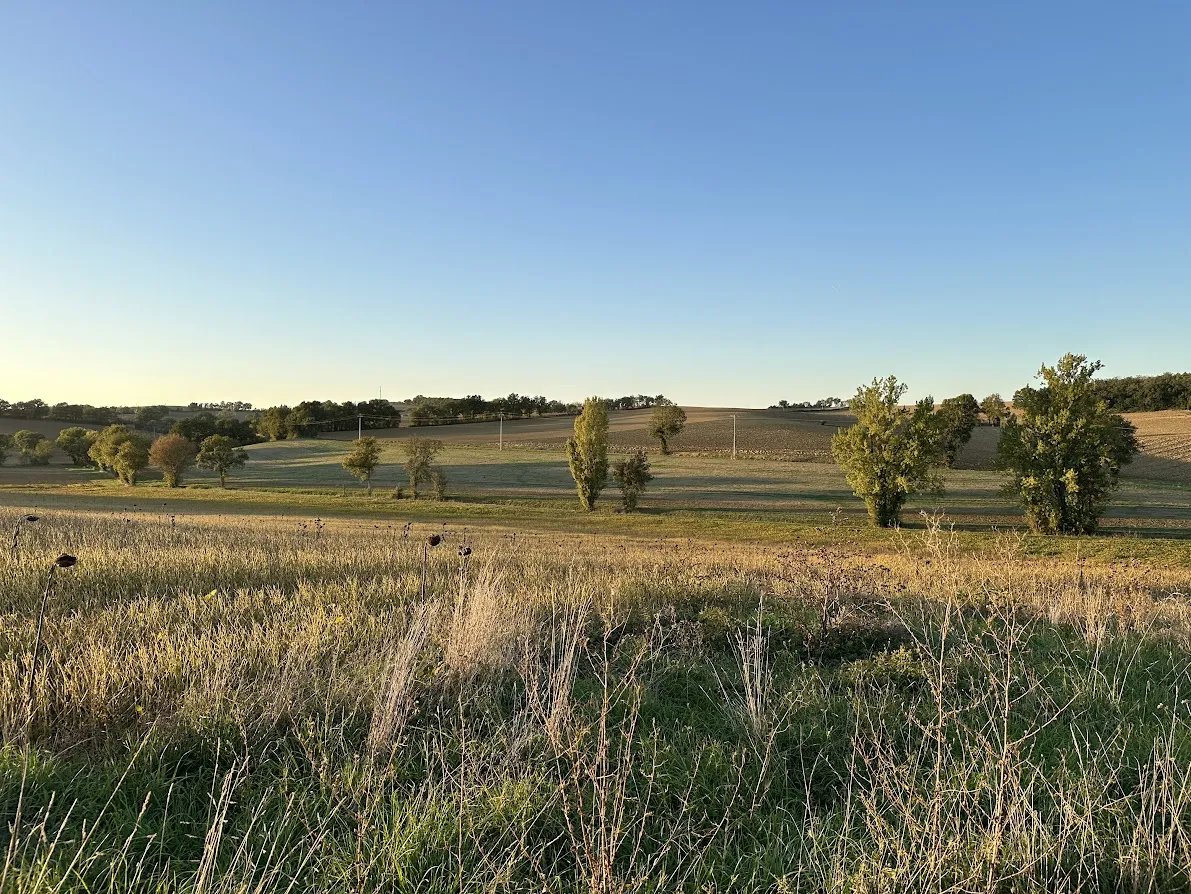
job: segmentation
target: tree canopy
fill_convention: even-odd
[[[1014,396],[1015,415],[1007,417],[998,447],[997,465],[1009,474],[1009,488],[1021,497],[1031,529],[1048,534],[1085,534],[1094,533],[1112,490],[1117,487],[1121,467],[1131,461],[1138,449],[1134,426],[1107,406],[1099,396],[1092,377],[1102,366],[1081,355],[1066,354],[1054,367],[1042,366],[1039,372],[1041,387],[1023,387]]]
[[[937,424],[933,418],[933,398],[925,397],[911,410],[898,404],[908,388],[891,376],[883,380],[874,379],[870,385],[860,387],[850,404],[857,421],[852,427],[836,433],[832,440],[833,454],[857,496],[864,500],[871,522],[885,528],[898,524],[904,504],[910,495],[922,490],[938,490],[942,487],[934,469],[942,460]]]

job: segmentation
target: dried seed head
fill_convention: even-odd
[[[61,554],[54,561],[54,566],[61,568],[68,568],[74,566],[78,561],[76,556],[65,554]]]
[[[442,541],[442,536],[438,534],[433,534],[428,537],[427,542],[429,546],[434,547],[438,546]]]

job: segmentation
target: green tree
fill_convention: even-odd
[[[1031,529],[1045,534],[1094,534],[1111,491],[1117,487],[1121,469],[1139,450],[1134,426],[1098,398],[1093,376],[1101,367],[1100,362],[1088,362],[1086,356],[1066,354],[1055,367],[1041,366],[1038,376],[1044,384],[1038,388],[1027,386],[1014,395],[1015,414],[1006,417],[998,449],[998,466],[1010,475],[1009,488],[1020,495]]]
[[[117,475],[126,485],[133,486],[137,483],[138,474],[149,465],[150,440],[146,437],[134,432],[127,438],[121,441],[113,459],[112,466]]]
[[[55,442],[59,449],[68,455],[73,463],[77,466],[84,466],[88,464],[90,449],[98,437],[98,432],[79,427],[71,427],[61,430]]]
[[[650,464],[643,450],[639,449],[614,464],[612,471],[613,477],[621,491],[623,511],[627,513],[635,511],[641,494],[653,477],[650,471]]]
[[[991,425],[1000,426],[1010,414],[1006,403],[998,393],[992,393],[984,398],[980,404],[981,410],[987,420]]]
[[[687,419],[685,412],[681,407],[669,403],[656,406],[651,415],[649,425],[649,432],[652,437],[660,441],[662,454],[669,454],[669,441],[680,433],[685,426]]]
[[[980,406],[972,394],[962,394],[956,397],[945,399],[936,412],[936,421],[939,428],[940,444],[946,465],[950,467],[954,466],[958,453],[969,440],[979,420]]]
[[[417,437],[405,439],[402,445],[406,456],[404,466],[410,485],[412,498],[417,499],[419,484],[432,480],[433,461],[437,455],[443,448],[443,441],[434,439]]]
[[[19,451],[22,458],[25,462],[29,462],[35,450],[37,444],[46,438],[43,434],[29,430],[22,429],[13,434],[12,439]]]
[[[196,458],[198,467],[218,473],[222,487],[226,487],[226,479],[233,469],[244,466],[248,459],[248,453],[240,448],[232,438],[218,434],[207,437],[201,444]]]
[[[14,443],[11,436],[6,433],[0,433],[0,466],[3,466],[7,460],[9,453],[13,449]]]
[[[832,452],[857,496],[864,500],[870,518],[874,524],[883,527],[897,525],[908,496],[922,490],[939,490],[941,486],[934,469],[941,459],[937,424],[933,418],[933,399],[928,397],[918,402],[913,411],[898,404],[908,388],[891,376],[884,380],[874,379],[870,385],[860,387],[851,403],[851,408],[858,421],[850,428],[836,433],[832,440]]]
[[[288,436],[287,419],[290,412],[289,408],[284,406],[270,408],[264,411],[257,420],[256,424],[257,430],[262,436],[272,441],[284,439]]]
[[[171,488],[178,487],[182,480],[183,474],[195,464],[198,449],[191,441],[179,434],[171,433],[162,436],[152,443],[149,453],[150,464],[162,471],[166,486]]]
[[[375,437],[366,437],[354,441],[352,449],[342,462],[343,467],[355,477],[366,483],[368,495],[372,495],[371,478],[380,461],[381,451],[380,445]]]
[[[88,454],[101,471],[108,470],[112,471],[117,477],[121,477],[116,467],[117,456],[122,444],[135,436],[143,440],[144,436],[131,432],[127,426],[120,424],[113,424],[108,426],[99,433],[89,450]]]
[[[592,511],[600,493],[606,485],[608,472],[608,419],[606,403],[598,397],[590,397],[585,401],[582,411],[576,418],[574,424],[574,437],[565,442],[571,475],[575,481],[580,501],[585,510]]]
[[[308,425],[313,421],[309,410],[304,407],[296,407],[285,417],[285,438],[290,439],[296,439],[308,435]]]

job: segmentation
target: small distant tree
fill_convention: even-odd
[[[170,433],[163,436],[154,441],[149,452],[149,462],[162,472],[166,486],[172,488],[178,487],[182,480],[183,474],[195,464],[198,449],[190,440],[179,434]]]
[[[377,439],[373,437],[366,437],[354,441],[352,449],[342,462],[343,467],[355,477],[366,483],[368,495],[371,495],[371,478],[376,468],[380,464],[381,449]]]
[[[980,404],[981,410],[989,424],[999,427],[1009,415],[1008,406],[998,393],[992,393],[984,398]]]
[[[150,442],[148,438],[133,432],[129,437],[120,443],[115,455],[112,466],[118,477],[128,486],[134,486],[137,482],[138,476],[149,464]]]
[[[434,460],[439,452],[444,448],[441,440],[417,437],[404,439],[403,446],[406,457],[405,467],[411,490],[411,498],[418,499],[418,484],[430,481]]]
[[[650,471],[650,464],[643,450],[639,449],[614,464],[612,471],[613,477],[621,490],[622,508],[626,513],[636,511],[639,497],[653,477]]]
[[[662,454],[669,454],[669,441],[682,431],[686,423],[687,418],[684,410],[680,407],[669,403],[656,406],[650,417],[649,432],[652,437],[660,441]]]
[[[1117,487],[1121,467],[1131,461],[1139,449],[1134,426],[1097,397],[1093,376],[1102,366],[1081,355],[1066,354],[1055,367],[1042,366],[1038,374],[1043,383],[1042,388],[1024,387],[1014,395],[1015,414],[1006,417],[998,449],[998,466],[1010,474],[1010,489],[1020,494],[1031,529],[1045,534],[1094,534],[1111,491]]]
[[[580,502],[585,510],[592,511],[600,493],[606,485],[608,472],[608,419],[606,403],[597,396],[586,399],[582,411],[574,421],[574,436],[566,442],[570,471],[576,483]]]
[[[430,478],[434,499],[440,501],[445,500],[447,495],[448,479],[444,469],[441,467],[433,467],[430,472]]]
[[[69,427],[60,432],[55,442],[59,449],[68,455],[75,466],[88,466],[89,452],[98,437],[98,432],[85,429],[81,427]]]
[[[7,460],[8,456],[14,445],[12,437],[6,433],[0,433],[0,466],[3,466]]]
[[[226,479],[233,469],[241,467],[248,461],[248,453],[237,446],[236,442],[231,437],[216,434],[210,436],[203,440],[196,458],[198,467],[218,473],[222,487],[226,487]]]
[[[940,460],[938,429],[933,416],[933,398],[926,397],[911,410],[899,405],[908,387],[891,376],[884,380],[874,379],[870,385],[860,387],[850,405],[858,422],[849,428],[836,433],[832,440],[832,452],[857,496],[864,500],[871,521],[882,528],[897,525],[908,496],[921,490],[940,490],[940,482],[934,470]]]
[[[954,466],[958,453],[969,440],[979,420],[980,406],[972,394],[962,394],[956,397],[945,399],[936,412],[936,420],[939,427],[940,444],[946,465],[950,467]]]

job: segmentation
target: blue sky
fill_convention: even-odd
[[[659,391],[687,404],[747,406],[851,393],[859,382],[891,372],[911,385],[911,396],[1014,390],[1068,349],[1103,359],[1108,375],[1191,369],[1191,6],[1177,3],[495,3],[9,2],[0,9],[0,397],[111,404],[240,399],[265,404],[387,395],[535,392],[561,398]]]

